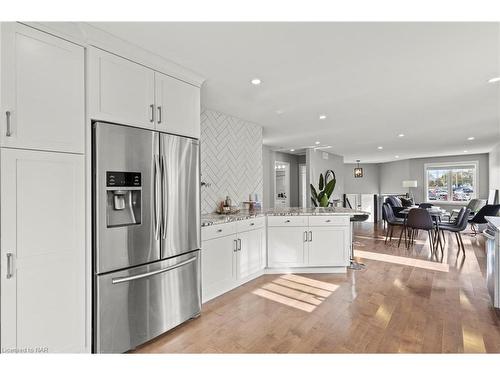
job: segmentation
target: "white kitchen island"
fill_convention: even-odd
[[[253,212],[244,212],[234,215],[223,215],[211,214],[202,216],[202,296],[204,302],[226,292],[263,274],[298,273],[341,273],[346,271],[349,264],[352,238],[352,229],[350,218],[355,215],[366,215],[365,212],[349,209],[332,207],[311,209],[295,208],[284,208]]]

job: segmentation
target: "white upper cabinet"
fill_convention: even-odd
[[[85,204],[84,155],[3,148],[1,152],[1,167],[2,171],[1,186],[1,284],[1,342],[3,348],[47,348],[47,352],[88,352],[86,333],[86,291],[85,280],[88,270],[85,264]]]
[[[90,117],[95,120],[100,120],[147,128],[154,128],[155,124],[154,91],[154,71],[141,65],[93,47],[88,47],[89,78],[89,93]]]
[[[90,117],[95,120],[102,120],[134,126],[153,129],[184,136],[199,138],[200,134],[200,89],[196,86],[155,71],[126,59],[90,46],[89,51],[89,91]]]
[[[200,138],[200,89],[197,87],[161,73],[155,72],[156,104],[157,109],[156,118],[156,129],[162,131],[196,138]]]
[[[85,98],[84,93],[84,48],[70,42],[17,23],[2,23],[1,53],[1,146],[6,147],[77,153],[84,153]]]

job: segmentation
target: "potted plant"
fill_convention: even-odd
[[[318,189],[315,188],[313,184],[310,184],[311,192],[311,199],[314,207],[328,207],[330,198],[334,190],[336,181],[335,173],[331,170],[327,170],[324,176],[320,173],[319,180]]]

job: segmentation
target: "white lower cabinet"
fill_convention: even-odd
[[[307,248],[307,240],[306,236],[308,227],[269,227],[268,232],[268,257],[269,267],[298,267],[306,265],[305,253]]]
[[[86,329],[86,301],[85,230],[84,155],[10,149],[1,149],[1,273],[1,345],[3,349],[22,350],[38,350],[52,352],[83,352],[87,350]]]
[[[344,267],[348,265],[349,261],[350,237],[350,226],[349,217],[310,216],[308,221],[306,217],[289,217],[270,217],[268,219],[268,229],[267,233],[268,239],[267,247],[269,268],[278,268],[321,267]],[[296,224],[308,224],[308,226],[301,226]]]
[[[308,246],[308,266],[347,266],[348,264],[349,233],[347,228],[341,226],[339,227],[309,227]]]
[[[229,286],[233,284],[236,277],[234,255],[236,247],[236,234],[213,239],[202,242],[202,297],[204,302],[226,291]]]
[[[265,265],[264,262],[265,230],[263,226],[259,226],[255,229],[248,230],[241,232],[235,232],[235,225],[227,224],[221,224],[208,227],[202,229],[202,295],[203,303],[236,287],[262,274]],[[256,220],[263,220],[263,218],[259,218]],[[221,234],[217,237],[217,232]]]

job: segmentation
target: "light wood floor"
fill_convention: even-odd
[[[366,269],[343,274],[265,275],[205,304],[200,317],[184,324],[176,329],[137,349],[138,353],[349,353],[427,353],[500,352],[500,313],[491,307],[485,284],[484,238],[465,235],[466,256],[458,255],[454,238],[449,235],[442,259],[431,256],[426,235],[421,234],[413,249],[397,248],[396,240],[385,246],[382,228],[368,223],[359,223],[355,229],[355,246],[357,259],[368,265]]]

